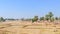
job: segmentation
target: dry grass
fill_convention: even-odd
[[[41,23],[33,23],[26,21],[10,21],[6,22],[0,23],[0,34],[60,34],[60,24],[54,23],[50,23],[46,22],[45,24],[45,22]]]

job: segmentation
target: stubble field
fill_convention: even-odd
[[[60,34],[60,23],[55,23],[43,22],[35,22],[33,23],[29,21],[7,21],[5,22],[1,22],[0,25],[0,34]]]

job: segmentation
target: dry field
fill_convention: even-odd
[[[0,34],[60,34],[60,24],[54,23],[42,22],[37,23],[33,23],[26,21],[6,21],[8,22],[4,22],[0,23]]]

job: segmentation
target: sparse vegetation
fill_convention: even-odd
[[[24,18],[21,18],[22,21],[24,21]]]
[[[40,17],[40,22],[42,20],[46,20],[52,22],[55,20],[54,16],[52,12],[49,12],[49,13],[44,16],[46,17]],[[57,18],[56,17],[56,19],[57,19]]]
[[[0,17],[0,22],[4,22],[6,20],[2,17]]]
[[[47,20],[49,20],[49,15],[45,15],[45,20],[49,21]]]
[[[32,18],[32,23],[37,21],[38,20],[38,16],[34,16],[33,20]]]
[[[6,22],[2,24],[0,24],[0,28],[1,30],[8,30],[8,31],[3,31],[2,34],[11,34],[12,33],[12,34],[27,34],[30,33],[33,34],[33,33],[42,34],[43,32],[44,34],[46,33],[47,34],[47,31],[48,33],[52,33],[53,32],[53,33],[57,33],[58,32],[59,33],[60,32],[60,24],[59,23],[54,23],[54,20],[56,20],[56,21],[59,20],[60,18],[56,17],[54,17],[52,12],[50,12],[44,16],[44,17],[42,16],[42,17],[40,17],[40,19],[38,18],[38,16],[35,16],[31,19],[28,18],[28,19],[25,19],[23,18],[21,19],[21,23],[20,20],[18,20],[16,21],[16,19],[11,19],[9,18],[9,19],[5,19],[2,17],[0,18],[0,21],[2,23],[2,21],[5,21],[5,20],[10,20],[11,22],[8,21],[7,23]],[[37,23],[34,23],[34,22],[37,22]],[[49,22],[49,20],[51,21]],[[32,21],[32,23],[30,21]],[[8,25],[7,23],[9,23]],[[47,20],[45,21],[45,20]],[[40,21],[42,21],[40,22]],[[17,31],[19,31],[17,32]],[[1,34],[1,32],[0,33]],[[25,33],[25,32],[27,32]],[[40,21],[39,21],[40,20]],[[38,22],[39,21],[39,22]],[[41,22],[42,22],[42,23]],[[6,23],[6,24],[5,24]],[[29,30],[28,30],[29,29]],[[31,32],[32,32],[32,33]],[[37,32],[38,32],[38,33]]]
[[[53,14],[52,12],[49,12],[45,17],[46,20],[50,20],[51,23],[53,19],[52,20]]]
[[[40,21],[46,19],[44,17],[40,17]]]
[[[53,21],[55,20],[53,16],[51,19],[51,22],[55,22]]]
[[[55,20],[60,20],[60,18],[56,17],[53,16],[55,15],[51,12],[49,12],[49,13],[44,16],[46,17],[40,17],[40,21],[43,20],[43,21],[46,20],[52,22]],[[37,22],[39,18],[37,17],[39,16],[34,16],[34,18],[30,19],[29,18],[27,19],[21,18],[22,21],[32,21],[32,23],[35,22]],[[18,19],[9,18],[5,19],[2,17],[0,17],[0,23],[2,21],[9,20],[13,21],[14,20],[20,20]]]
[[[54,18],[57,20],[59,20],[59,18],[57,17]]]

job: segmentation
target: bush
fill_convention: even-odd
[[[55,16],[55,20],[58,20],[60,18],[56,17]]]
[[[51,12],[49,12],[45,17],[46,20],[48,20],[52,21],[53,13]]]
[[[52,22],[55,20],[53,16],[51,19],[51,23]]]
[[[33,20],[32,18],[32,23],[38,20],[38,16],[34,16]]]
[[[0,17],[0,22],[4,21],[3,22],[6,20],[2,17]]]
[[[44,20],[44,17],[40,17],[40,20]]]

